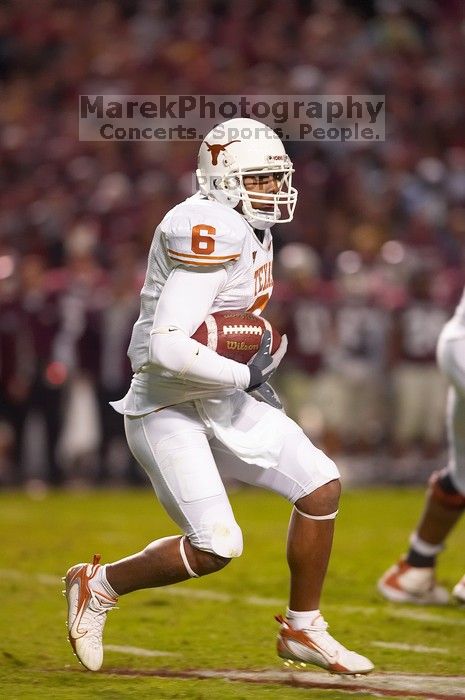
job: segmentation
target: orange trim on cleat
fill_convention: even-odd
[[[407,603],[421,605],[443,605],[449,602],[449,595],[446,589],[437,583],[435,577],[435,571],[433,567],[412,567],[404,558],[388,569],[379,580],[377,586],[379,592],[388,600],[395,603]]]
[[[367,674],[373,670],[373,664],[367,658],[348,650],[331,636],[327,631],[327,625],[321,616],[317,618],[309,629],[299,630],[292,628],[286,619],[279,615],[274,618],[282,625],[277,638],[277,652],[279,657],[291,662],[296,662],[303,667],[310,663],[325,669],[332,673],[341,674]]]
[[[66,588],[65,593],[68,604],[68,637],[74,652],[82,664],[90,670],[95,671],[101,667],[103,659],[102,635],[107,611],[115,607],[117,600],[106,593],[100,584],[95,585],[95,579],[100,567],[100,555],[96,554],[93,558],[92,564],[78,564],[68,570],[65,579]]]

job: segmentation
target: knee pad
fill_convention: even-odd
[[[454,510],[461,510],[465,509],[465,496],[457,490],[452,481],[449,473],[447,469],[436,472],[434,472],[429,480],[430,494],[430,498],[446,508]]]
[[[225,558],[233,558],[241,556],[243,549],[243,543],[242,532],[237,523],[226,520],[217,519],[208,524],[206,528],[206,536],[209,541],[209,550],[218,555]]]
[[[233,518],[226,515],[217,508],[213,508],[203,514],[201,521],[199,530],[193,534],[189,535],[189,540],[194,547],[201,550],[211,552],[221,557],[230,559],[241,556],[243,549],[243,544],[242,531]]]
[[[219,521],[212,524],[211,531],[211,543],[212,551],[222,557],[231,558],[242,556],[243,548],[243,541],[242,532],[237,523],[223,522]]]

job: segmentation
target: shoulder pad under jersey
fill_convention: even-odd
[[[203,266],[210,266],[221,265],[239,258],[248,229],[246,224],[240,214],[219,203],[208,200],[188,200],[170,211],[162,222],[161,227],[164,234],[168,255],[174,260],[186,265]]]

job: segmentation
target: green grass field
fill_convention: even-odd
[[[149,657],[108,649],[102,671],[95,674],[82,670],[66,641],[65,608],[60,579],[71,564],[88,560],[94,552],[101,552],[103,562],[137,551],[154,538],[177,532],[148,489],[136,492],[53,493],[38,501],[23,494],[0,494],[0,589],[1,593],[0,636],[0,696],[11,700],[45,698],[98,698],[116,700],[127,698],[188,698],[194,700],[242,698],[317,699],[355,697],[343,691],[294,688],[270,683],[254,684],[217,679],[206,680],[165,678],[142,674],[163,669],[171,672],[193,669],[282,670],[282,664],[275,654],[276,625],[272,615],[283,611],[287,593],[287,570],[284,554],[286,529],[290,508],[286,502],[265,492],[244,489],[231,495],[234,510],[244,532],[245,552],[221,573],[174,587],[135,593],[120,600],[120,609],[109,615],[104,644],[166,653]],[[349,491],[344,494],[322,608],[334,636],[373,659],[377,672],[447,675],[464,675],[465,610],[455,607],[425,609],[393,606],[381,600],[375,590],[376,579],[405,548],[408,535],[420,511],[424,493],[418,489]],[[451,588],[465,571],[462,522],[441,559],[440,578]],[[389,647],[385,644],[417,645],[436,648],[435,654]],[[129,675],[117,675],[124,669]]]

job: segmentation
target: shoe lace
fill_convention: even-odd
[[[106,614],[110,611],[116,609],[115,603],[107,600],[103,600],[97,591],[91,591],[91,599],[83,616],[83,620],[94,633],[98,634],[102,632],[106,619]]]
[[[320,614],[314,621],[314,624],[302,629],[302,631],[310,637],[310,639],[323,649],[330,654],[336,654],[338,651],[345,650],[341,644],[329,634],[328,630],[329,626],[328,624]]]
[[[314,641],[323,647],[330,653],[333,653],[339,650],[341,646],[339,642],[331,636],[327,630],[329,626],[322,616],[318,616],[315,621],[319,624],[314,624],[307,627],[302,630],[305,633]]]

